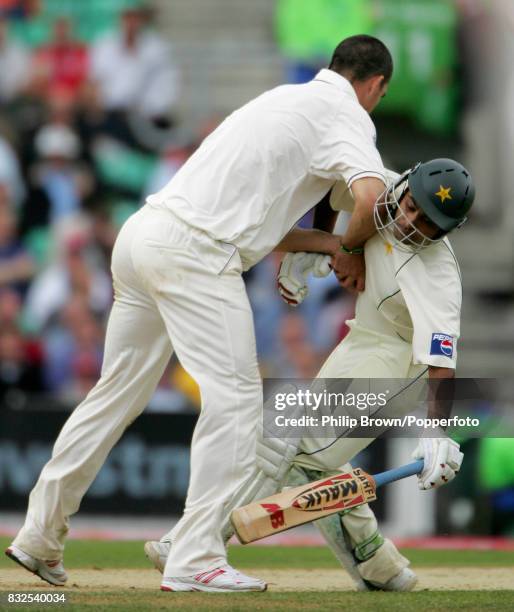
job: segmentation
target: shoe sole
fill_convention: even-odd
[[[17,558],[10,547],[5,550],[5,555],[12,560],[29,572],[37,576],[42,580],[53,586],[64,586],[65,582],[60,581],[56,582],[53,582],[49,579],[41,574],[38,570],[34,570],[29,567],[22,562],[18,557]]]
[[[165,585],[161,585],[160,590],[167,592],[200,592],[198,591],[207,592],[230,593],[257,592],[263,592],[267,590],[267,583],[263,589],[239,589],[239,590],[224,588],[209,587],[208,585],[200,585],[196,586],[182,585],[178,588],[173,588],[169,586]],[[190,587],[188,588],[181,588],[183,587]]]

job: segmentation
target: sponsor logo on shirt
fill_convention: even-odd
[[[440,333],[433,333],[431,341],[430,355],[440,355],[448,357],[452,357],[453,355],[454,340],[452,336]]]

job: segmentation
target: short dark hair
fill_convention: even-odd
[[[384,77],[386,82],[390,81],[393,70],[393,61],[390,53],[386,46],[377,38],[367,35],[356,35],[345,39],[337,46],[334,52],[330,63],[329,68],[339,73],[346,73],[350,76],[350,80],[362,81],[374,76],[380,75]]]

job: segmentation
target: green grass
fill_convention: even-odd
[[[306,592],[298,593],[278,592],[234,594],[163,593],[155,589],[132,589],[121,591],[70,590],[66,592],[71,609],[79,611],[173,610],[208,611],[214,610],[250,612],[254,610],[279,611],[331,611],[355,608],[360,611],[401,612],[461,611],[514,610],[514,591],[423,591],[407,593]],[[230,548],[229,561],[239,568],[318,569],[339,567],[329,550],[322,547],[283,547],[235,546]],[[67,569],[90,568],[151,568],[142,550],[142,542],[115,542],[70,540],[67,545],[65,559]],[[411,559],[413,567],[512,567],[514,584],[514,551],[464,551],[404,549],[403,553]],[[0,554],[0,610],[36,610],[37,606],[7,606],[5,600],[6,585],[2,583],[2,568],[14,567],[10,560]],[[5,548],[11,540],[0,537],[0,546]]]
[[[392,611],[397,612],[431,612],[435,610],[452,612],[460,610],[468,612],[495,610],[514,610],[514,592],[510,591],[478,592],[472,591],[398,593],[310,592],[298,594],[294,593],[230,594],[162,593],[158,591],[133,591],[128,593],[120,593],[116,591],[69,593],[68,601],[73,611],[134,610],[189,610],[207,612],[212,610],[249,612],[262,610],[278,612],[291,611],[336,611],[356,609],[360,612]],[[33,610],[36,608],[15,606],[11,610]]]
[[[337,568],[338,564],[329,550],[323,547],[233,546],[230,550],[229,558],[233,565],[242,568],[290,568],[294,569],[305,568]],[[143,542],[135,541],[104,541],[70,540],[67,544],[65,555],[66,568],[149,568],[150,566],[143,552]],[[469,567],[473,566],[488,567],[514,567],[514,551],[438,550],[402,549],[402,553],[410,559],[414,567],[427,567],[450,566]],[[0,567],[12,567],[12,561],[0,554]],[[0,538],[0,549],[5,549],[10,542],[9,538]]]

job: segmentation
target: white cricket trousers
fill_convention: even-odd
[[[405,402],[405,412],[412,408],[416,390],[414,386],[409,397],[409,390],[401,391],[408,379],[418,379],[426,370],[426,366],[412,364],[412,346],[397,337],[379,333],[360,325],[355,320],[349,322],[350,332],[326,360],[317,376],[321,379],[389,379],[392,385],[399,393],[400,404]],[[374,441],[373,438],[340,437],[342,438],[303,438],[294,463],[299,466],[312,469],[337,473],[351,469],[350,461],[361,451]],[[377,532],[378,526],[374,513],[367,503],[340,517],[350,538],[352,547],[359,545],[373,537]],[[367,562],[364,578],[380,582],[386,582],[408,564],[391,543],[381,549],[380,556]],[[398,385],[393,384],[398,378]]]
[[[393,395],[399,395],[395,402],[403,408],[402,415],[406,413],[415,406],[414,399],[418,390],[417,386],[408,384],[405,379],[418,379],[425,374],[428,366],[412,364],[412,345],[392,335],[382,334],[359,325],[357,320],[347,322],[351,331],[332,352],[317,375],[318,379],[389,379],[391,389],[395,389]],[[294,463],[302,467],[324,471],[337,471],[373,442],[373,438],[342,437],[338,438],[303,438]]]
[[[115,297],[107,328],[101,378],[83,402],[74,410],[58,436],[52,455],[30,495],[26,522],[13,543],[35,557],[50,560],[62,558],[69,517],[78,510],[81,500],[113,447],[129,424],[144,410],[174,350],[183,366],[198,383],[201,391],[202,407],[191,444],[191,474],[184,514],[174,531],[173,547],[166,569],[166,576],[185,576],[226,563],[226,552],[220,531],[224,505],[247,477],[255,463],[255,434],[262,407],[262,385],[258,368],[252,314],[241,275],[241,263],[238,252],[230,245],[218,242],[178,220],[168,209],[147,205],[130,217],[121,230],[113,250],[112,268]]]

